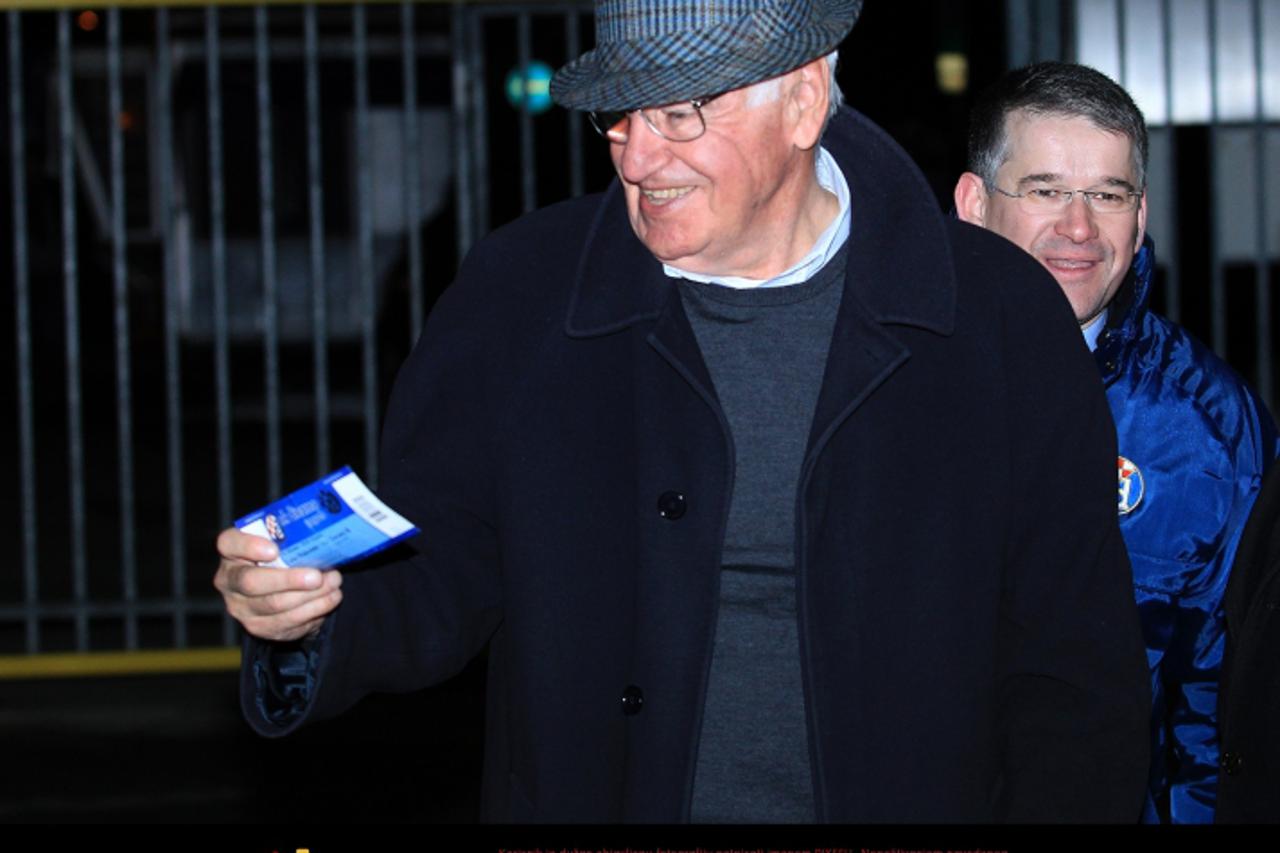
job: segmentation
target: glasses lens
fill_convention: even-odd
[[[1031,187],[1024,190],[1021,196],[1021,202],[1024,208],[1037,213],[1057,210],[1066,206],[1072,197],[1071,192],[1049,187]]]
[[[674,141],[688,141],[698,138],[705,130],[705,125],[699,108],[695,102],[686,102],[657,108],[647,109],[642,112],[646,120],[663,138]]]
[[[593,126],[600,135],[612,141],[625,142],[628,136],[627,119],[628,113],[624,111],[589,111],[588,117]]]
[[[1093,209],[1102,213],[1120,213],[1131,209],[1135,196],[1128,192],[1118,191],[1087,191],[1085,195]]]

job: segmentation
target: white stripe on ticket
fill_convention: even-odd
[[[413,525],[381,501],[363,482],[354,472],[332,481],[331,486],[353,511],[371,525],[390,538],[395,538],[413,529]]]

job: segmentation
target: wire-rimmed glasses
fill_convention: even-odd
[[[1143,193],[1122,184],[1104,188],[1068,189],[1059,187],[1032,185],[1017,194],[991,185],[990,190],[1018,201],[1024,212],[1035,215],[1057,213],[1067,209],[1075,196],[1079,195],[1093,212],[1103,214],[1115,214],[1131,212],[1137,205]]]
[[[705,133],[706,123],[701,109],[717,96],[709,96],[657,107],[623,111],[588,111],[588,118],[597,132],[608,141],[625,144],[629,137],[629,116],[635,112],[639,112],[650,129],[659,136],[670,141],[683,142],[695,140]]]

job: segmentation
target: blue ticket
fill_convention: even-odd
[[[417,534],[419,529],[382,502],[347,465],[340,469],[236,521],[235,526],[243,532],[272,539],[280,549],[279,558],[263,566],[332,568],[360,559]]]

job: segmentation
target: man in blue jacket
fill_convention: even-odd
[[[1224,646],[1223,595],[1236,546],[1265,469],[1276,453],[1275,428],[1263,404],[1229,367],[1174,323],[1147,309],[1154,265],[1153,242],[1145,238],[1147,134],[1143,116],[1123,88],[1092,68],[1064,63],[1042,63],[1010,73],[982,95],[972,114],[968,168],[956,186],[955,201],[960,218],[995,230],[1028,251],[1054,275],[1071,305],[1102,376],[1118,432],[1118,515],[1133,569],[1135,593],[1144,626],[1153,695],[1152,768],[1144,821],[1212,822],[1218,774],[1217,685]]]
[[[396,384],[385,422],[381,496],[423,530],[393,564],[338,574],[256,567],[275,552],[269,540],[224,532],[216,584],[248,633],[242,681],[243,710],[259,733],[276,736],[347,707],[372,690],[409,690],[441,681],[488,648],[484,817],[512,821],[1132,821],[1140,806],[1147,765],[1145,660],[1111,493],[1114,432],[1103,394],[1054,282],[1022,251],[986,231],[943,216],[919,170],[882,131],[850,110],[836,110],[833,51],[858,16],[858,0],[613,0],[597,3],[597,47],[556,74],[551,93],[562,105],[588,111],[618,174],[608,190],[525,216],[479,243],[439,302]]]

